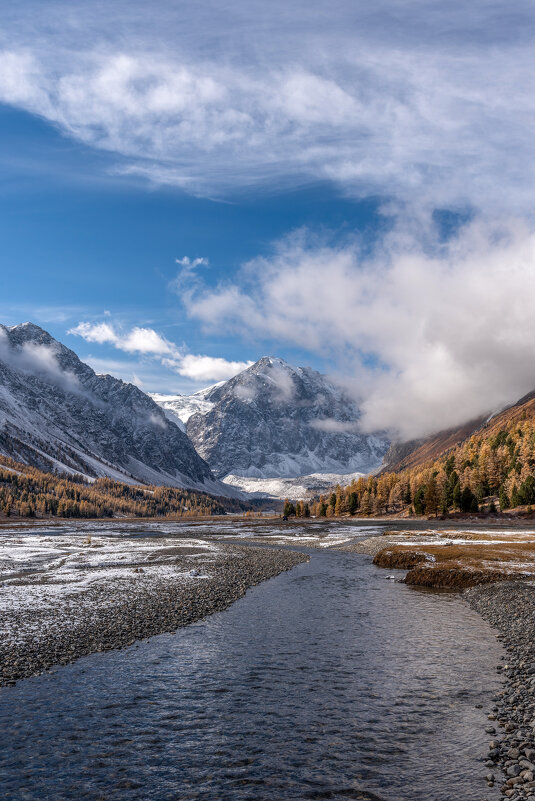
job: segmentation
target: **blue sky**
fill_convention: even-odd
[[[368,243],[386,223],[378,214],[376,199],[348,200],[332,184],[315,182],[292,190],[256,193],[224,200],[190,196],[176,187],[157,187],[137,178],[109,176],[110,158],[66,138],[52,126],[27,113],[4,107],[0,113],[0,146],[6,158],[0,197],[0,244],[2,253],[4,291],[1,312],[4,325],[30,319],[40,324],[100,370],[108,369],[128,381],[134,374],[148,391],[188,392],[205,385],[210,378],[194,381],[163,366],[151,356],[124,353],[106,343],[91,343],[67,332],[79,323],[111,320],[120,332],[138,326],[156,329],[162,336],[192,352],[239,361],[257,360],[269,349],[289,360],[324,367],[323,360],[283,340],[265,342],[262,338],[204,333],[199,322],[189,318],[170,285],[180,269],[175,260],[185,257],[208,259],[204,274],[213,287],[249,259],[272,252],[273,243],[292,230],[310,226],[340,237],[359,229]]]
[[[0,30],[0,169],[1,321],[8,325],[31,318],[98,368],[137,382],[148,391],[188,392],[226,376],[268,352],[324,370],[343,380],[361,401],[368,428],[392,426],[402,415],[407,436],[493,408],[535,386],[532,324],[534,152],[534,12],[527,0],[513,5],[482,0],[469,4],[395,0],[318,2],[160,2],[152,11],[142,2],[5,2]]]

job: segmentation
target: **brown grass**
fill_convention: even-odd
[[[535,576],[535,541],[526,541],[526,535],[508,535],[505,543],[484,542],[477,534],[462,534],[463,538],[478,538],[471,542],[444,542],[422,546],[416,551],[413,544],[394,544],[379,552],[373,560],[376,565],[382,567],[407,569],[406,583],[422,586],[446,588],[450,587],[459,588],[507,579]],[[495,538],[506,539],[505,534],[500,538],[498,532]]]
[[[378,552],[373,560],[373,564],[381,567],[393,569],[411,569],[415,567],[419,564],[427,561],[427,557],[426,553],[408,550],[402,545],[399,549],[395,546],[390,548],[386,548]]]
[[[405,579],[405,583],[417,586],[446,589],[462,589],[486,583],[491,583],[503,580],[510,580],[516,577],[520,578],[519,574],[515,575],[508,574],[500,571],[469,569],[458,566],[449,567],[421,566],[408,572]]]

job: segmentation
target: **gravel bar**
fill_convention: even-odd
[[[383,534],[371,537],[355,542],[334,546],[332,550],[338,550],[353,553],[360,553],[374,556],[386,547],[390,545],[399,544],[405,544],[407,541],[407,536],[394,534]],[[415,537],[424,535],[415,534]]]
[[[512,581],[489,585],[482,585],[466,590],[463,596],[473,608],[498,630],[498,637],[503,644],[507,655],[503,657],[504,663],[497,668],[504,680],[504,688],[494,697],[495,704],[489,717],[489,725],[486,730],[491,740],[489,746],[487,782],[491,786],[501,781],[501,798],[513,801],[535,801],[535,586],[534,582]]]
[[[112,581],[90,588],[67,603],[58,603],[57,608],[27,611],[23,609],[13,613],[14,618],[11,622],[16,638],[5,638],[0,644],[0,686],[13,685],[17,680],[41,673],[57,665],[64,665],[88,654],[131,646],[137,640],[166,632],[172,632],[211,614],[225,609],[245,594],[248,588],[308,560],[307,555],[293,551],[221,545],[221,552],[210,564],[210,578],[192,581],[164,578],[145,579],[137,577],[117,592]]]

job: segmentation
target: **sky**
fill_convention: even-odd
[[[364,430],[388,429],[401,438],[420,436],[500,408],[535,388],[535,245],[533,215],[535,187],[533,6],[525,0],[511,4],[476,0],[470,4],[399,0],[269,3],[247,0],[145,3],[5,0],[0,25],[0,321],[9,326],[29,319],[42,326],[100,372],[109,372],[150,392],[187,393],[229,377],[267,353],[326,372],[352,392],[362,406]]]

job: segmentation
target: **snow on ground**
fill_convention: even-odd
[[[71,531],[70,533],[53,531],[8,533],[5,529],[0,532],[0,613],[19,609],[45,609],[71,599],[95,585],[110,584],[116,592],[124,582],[167,579],[186,580],[207,578],[206,567],[221,550],[217,544],[197,539],[181,539],[166,537],[152,539],[146,538],[112,537],[105,534],[89,535]]]
[[[306,500],[317,494],[331,492],[336,483],[344,487],[364,474],[358,472],[345,474],[331,473],[314,473],[291,478],[279,477],[267,478],[247,477],[231,474],[227,475],[222,481],[257,498],[266,498],[300,500]]]
[[[397,532],[407,538],[403,540],[403,544],[420,547],[429,546],[474,545],[474,546],[524,544],[535,543],[535,531],[517,530],[500,530],[500,531],[484,529],[471,532],[466,530],[450,529],[443,529],[435,530],[431,529],[426,531],[415,531]]]

